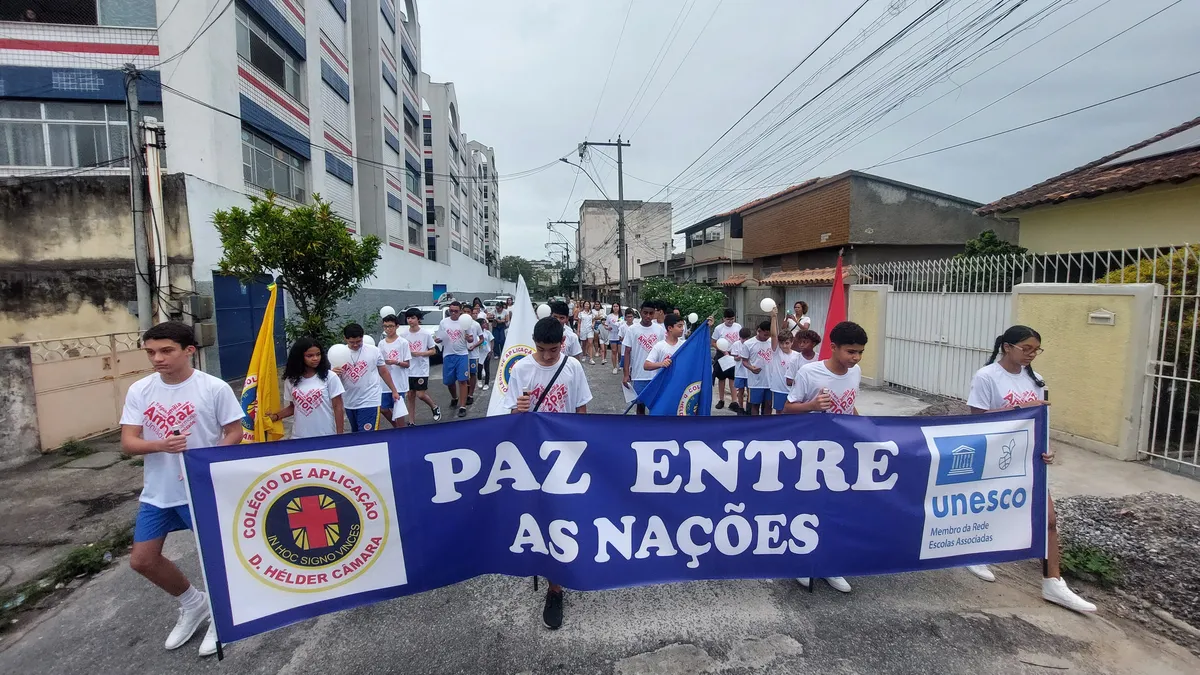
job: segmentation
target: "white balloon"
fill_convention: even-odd
[[[699,319],[698,314],[693,312],[688,315],[688,319],[689,323],[693,324],[697,323]]]
[[[396,314],[395,309],[391,306],[385,306],[380,309],[379,313],[381,319],[387,316]]]
[[[760,303],[760,307],[763,312],[770,312],[776,308],[776,303],[773,299],[768,297],[763,299]]]
[[[543,319],[549,317],[551,314],[551,307],[547,304],[541,304],[537,309],[536,314],[539,319]]]
[[[335,344],[328,349],[327,357],[332,367],[336,368],[348,364],[351,358],[351,351],[347,345],[343,344]]]
[[[370,335],[364,335],[363,339],[363,343],[371,346],[375,346],[376,342],[374,338]]]
[[[726,338],[721,338],[716,341],[717,348],[721,351],[728,351],[731,346],[729,342]]]
[[[469,330],[471,326],[475,324],[475,320],[469,314],[463,313],[465,314],[461,314],[458,320],[460,327],[465,330]]]

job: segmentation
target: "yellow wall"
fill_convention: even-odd
[[[1020,218],[1019,244],[1035,253],[1114,250],[1200,242],[1200,179],[1180,185],[1154,186],[1129,193],[1121,193],[1090,199],[1081,199],[1002,215]]]
[[[1050,418],[1052,429],[1120,448],[1125,442],[1124,430],[1132,420],[1134,402],[1127,400],[1134,383],[1130,379],[1129,358],[1136,358],[1135,330],[1145,317],[1136,316],[1136,299],[1130,295],[1072,294],[1034,294],[1018,293],[1015,298],[1016,323],[1030,326],[1041,334],[1045,353],[1034,360],[1034,368],[1046,380],[1052,404]],[[1088,325],[1088,313],[1102,308],[1116,312],[1116,326]]]
[[[863,378],[869,379],[878,384],[882,376],[880,365],[884,345],[883,305],[880,292],[876,290],[856,289],[851,287],[848,308],[848,319],[862,326],[868,335],[868,345],[859,364]]]

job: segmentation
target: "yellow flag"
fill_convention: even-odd
[[[244,413],[242,424],[243,428],[243,443],[265,442],[282,439],[284,433],[282,422],[273,421],[266,415],[280,411],[281,407],[274,337],[275,310],[277,298],[277,284],[269,284],[270,295],[242,390],[241,403]]]

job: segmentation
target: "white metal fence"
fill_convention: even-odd
[[[832,292],[832,286],[792,286],[785,289],[785,307],[780,308],[781,315],[786,312],[791,312],[796,301],[804,301],[809,307],[808,315],[811,320],[811,329],[821,335],[825,326]]]
[[[1171,466],[1200,474],[1200,334],[1200,246],[1185,246],[1059,254],[990,256],[855,266],[861,283],[890,285],[885,329],[886,345],[884,380],[892,386],[957,399],[967,398],[971,376],[992,353],[995,338],[1011,323],[1011,290],[1017,283],[1157,283],[1164,287],[1160,316],[1145,319],[1159,322],[1157,357],[1145,365],[1149,392],[1141,426],[1146,432],[1141,454]]]

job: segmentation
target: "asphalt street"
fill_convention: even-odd
[[[488,576],[422,594],[320,617],[225,647],[225,662],[197,657],[202,630],[184,648],[168,653],[161,645],[175,618],[177,604],[120,562],[86,584],[35,625],[20,627],[21,637],[0,654],[0,672],[7,673],[455,673],[937,673],[1012,674],[1057,672],[1182,674],[1200,672],[1200,661],[1183,649],[1109,615],[1082,616],[1043,602],[1040,597],[1040,566],[1035,561],[996,566],[998,581],[988,585],[961,569],[854,579],[854,593],[845,596],[820,583],[811,594],[792,580],[695,582],[586,593],[567,592],[564,628],[552,633],[541,625],[542,593],[534,591],[530,579]],[[609,368],[588,365],[587,371],[595,397],[590,410],[619,413],[624,407],[618,378]],[[194,581],[200,577],[192,536],[178,532],[169,538],[166,551]],[[447,414],[441,425],[455,425],[444,386],[431,389]],[[486,414],[486,395],[471,408],[471,418]],[[428,410],[422,408],[417,421],[429,424]]]

